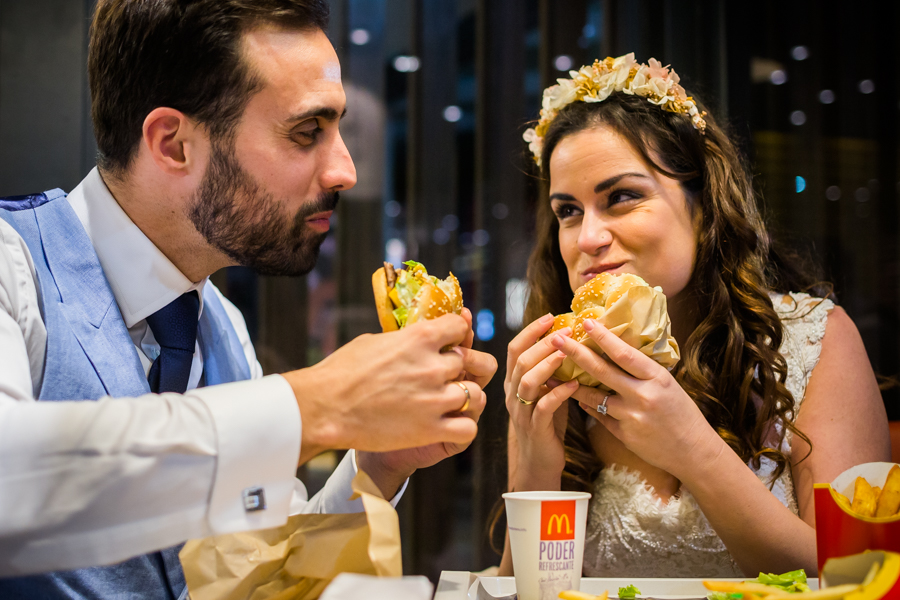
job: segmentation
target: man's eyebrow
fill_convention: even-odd
[[[611,177],[597,184],[594,189],[594,193],[598,194],[609,189],[621,180],[628,177],[637,177],[647,179],[651,178],[642,173],[630,172],[629,173],[625,173]]]
[[[289,123],[294,123],[303,121],[312,118],[322,118],[329,121],[334,121],[345,116],[348,110],[344,108],[343,112],[339,114],[334,108],[328,107],[320,107],[318,108],[314,108],[307,111],[290,116],[285,120]]]

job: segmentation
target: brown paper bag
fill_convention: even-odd
[[[221,535],[188,542],[179,554],[192,600],[309,600],[317,598],[336,575],[342,572],[351,572],[398,578],[402,573],[399,521],[396,511],[382,496],[376,484],[360,470],[352,483],[355,498],[361,496],[365,513],[328,515],[320,514],[303,514],[290,517],[284,526],[263,530]]]
[[[679,361],[679,351],[677,343],[671,335],[666,299],[662,292],[648,286],[635,286],[628,289],[623,296],[613,303],[597,320],[624,341],[667,368],[674,366]],[[589,387],[596,387],[604,391],[611,391],[567,357],[554,374],[556,378],[562,381],[577,379],[580,384]],[[580,342],[602,356],[603,353],[591,337],[586,336]]]

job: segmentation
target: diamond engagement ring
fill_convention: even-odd
[[[466,385],[460,381],[456,381],[452,383],[456,383],[465,393],[465,397],[466,397],[464,405],[457,411],[459,412],[464,412],[468,409],[470,401],[470,393]]]
[[[608,410],[607,407],[607,402],[612,393],[608,393],[603,399],[601,403],[597,407],[596,411],[602,415],[607,415]]]
[[[529,401],[524,399],[516,393],[516,397],[518,401],[519,402],[524,405],[530,405],[534,404],[537,400],[533,400]]]

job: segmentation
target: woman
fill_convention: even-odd
[[[854,464],[890,459],[886,412],[859,334],[845,312],[830,300],[799,293],[816,282],[774,250],[757,207],[750,179],[738,153],[721,128],[684,93],[675,74],[654,61],[641,66],[630,55],[593,64],[545,91],[541,122],[526,134],[550,194],[539,206],[538,241],[529,263],[528,326],[510,343],[505,386],[509,416],[509,486],[516,491],[578,489],[592,492],[583,569],[588,576],[737,576],[802,568],[816,572],[813,482],[826,482]],[[599,356],[561,331],[542,339],[558,313],[567,312],[575,289],[602,271],[637,274],[666,293],[673,335],[683,352],[671,373],[590,320],[584,326],[606,355]],[[551,378],[566,356],[611,389],[612,395]],[[507,542],[500,573],[513,571]]]

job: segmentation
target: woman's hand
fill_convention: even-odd
[[[575,363],[615,392],[609,395],[594,388],[581,387],[572,395],[586,412],[595,418],[628,448],[644,461],[681,479],[685,469],[721,451],[723,443],[697,406],[666,369],[636,349],[631,347],[595,320],[585,320],[584,328],[605,354],[600,356],[582,344],[564,336],[551,336],[551,345],[568,355]],[[605,400],[607,415],[596,410]]]
[[[561,474],[565,465],[565,459],[563,442],[567,423],[566,401],[578,387],[576,381],[560,384],[550,378],[567,356],[552,346],[549,339],[539,339],[553,324],[553,315],[545,315],[527,326],[509,343],[506,380],[504,384],[506,395],[506,405],[515,434],[517,449],[514,490],[559,490]],[[552,337],[567,339],[572,330],[565,327]]]

